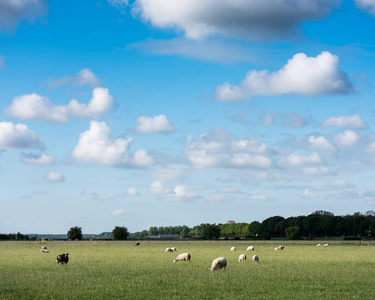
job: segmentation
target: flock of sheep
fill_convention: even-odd
[[[68,253],[66,254],[62,254],[57,256],[56,261],[57,264],[66,265],[68,263],[69,259],[68,255],[70,254]],[[46,246],[42,246],[41,252],[44,253],[49,253],[49,251]]]
[[[227,266],[227,261],[225,257],[220,257],[215,259],[214,259],[210,268],[212,272],[223,268],[225,269]],[[186,262],[191,260],[191,255],[188,253],[183,253],[179,255],[173,260],[173,263],[176,263],[178,261],[186,261]],[[244,254],[240,254],[238,258],[238,262],[243,263],[247,258],[248,257]],[[164,252],[175,252],[178,250],[174,247],[170,248],[166,248]],[[253,263],[258,263],[259,259],[258,255],[253,255],[252,259]],[[254,246],[251,246],[247,247],[246,252],[251,251],[255,251]],[[274,249],[276,250],[283,250],[285,246],[280,246],[276,248]],[[234,252],[236,251],[236,247],[231,247],[229,252]]]

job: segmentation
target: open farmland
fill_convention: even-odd
[[[375,274],[375,244],[366,243],[330,243],[330,247],[316,247],[317,241],[306,243],[286,242],[284,251],[275,251],[276,242],[215,241],[177,242],[142,242],[137,248],[132,241],[120,242],[101,242],[97,241],[77,242],[48,241],[44,244],[29,241],[27,242],[0,242],[0,299],[137,299],[267,299],[271,298],[292,299],[372,299]],[[213,259],[224,255],[229,263],[227,269],[212,273],[209,269]],[[191,262],[171,263],[177,255],[188,251],[192,257]],[[69,252],[69,263],[65,266],[56,265],[56,255]],[[238,263],[238,257],[250,245],[255,245],[255,251],[247,253],[248,259],[244,264]],[[164,248],[177,246],[177,253],[164,253]],[[259,264],[252,264],[251,259],[253,254],[257,254],[260,260]],[[46,246],[51,253],[41,253],[41,246]],[[231,245],[237,248],[237,252],[229,252]]]

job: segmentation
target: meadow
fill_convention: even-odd
[[[368,243],[332,243],[327,247],[316,247],[317,241],[306,243],[284,242],[285,248],[282,252],[273,249],[283,242],[219,241],[141,241],[141,246],[135,246],[135,241],[47,241],[43,244],[36,241],[15,242],[5,241],[0,243],[0,299],[251,299],[374,299],[375,263],[375,245]],[[227,257],[228,269],[211,272],[210,267],[213,259],[221,256]],[[238,263],[238,257],[249,245],[254,245],[256,251],[247,253],[248,258],[245,263]],[[56,255],[69,252],[69,262],[66,266],[56,265]],[[190,252],[192,261],[172,263],[174,258],[182,252]],[[177,246],[177,253],[164,253],[165,247]],[[251,258],[253,254],[259,255],[259,264],[253,264]],[[41,246],[47,246],[49,253],[41,253]],[[229,252],[231,246],[238,248],[236,252]]]

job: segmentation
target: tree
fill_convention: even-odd
[[[125,227],[121,227],[115,226],[114,230],[112,232],[114,241],[115,240],[126,240],[129,234],[128,229]]]
[[[290,240],[297,240],[299,237],[299,227],[297,226],[291,226],[293,227],[289,227],[285,228],[285,230],[286,238]]]
[[[73,240],[82,240],[82,228],[77,226],[73,227],[71,227],[67,234],[68,238],[68,239]]]
[[[203,231],[203,238],[208,239],[218,239],[220,235],[220,227],[216,225],[210,225],[206,227],[205,227]]]

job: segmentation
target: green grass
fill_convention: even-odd
[[[317,242],[311,242],[305,245],[296,242],[287,244],[283,251],[274,251],[276,244],[271,242],[230,242],[141,242],[141,246],[135,247],[133,242],[71,242],[49,241],[45,244],[51,252],[46,254],[40,252],[42,244],[35,242],[8,242],[0,242],[0,299],[229,299],[374,299],[373,285],[375,276],[375,246],[369,244],[347,243],[343,244],[337,243],[328,247],[316,247]],[[209,269],[213,259],[224,255],[229,263],[227,269],[212,273]],[[56,255],[69,252],[70,261],[66,266],[56,265]],[[192,257],[191,262],[171,263],[177,255],[188,251]],[[254,245],[256,251],[247,253],[248,259],[244,264],[238,263],[238,257],[250,245]],[[164,253],[164,248],[177,246],[178,253]],[[259,264],[253,264],[250,257],[256,253],[260,260]],[[228,252],[231,246],[237,246],[237,252]]]

